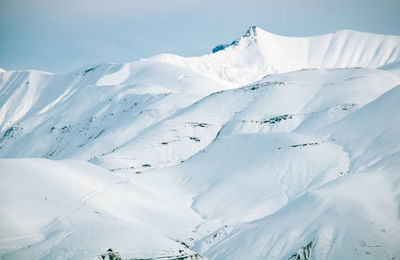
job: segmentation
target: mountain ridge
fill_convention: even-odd
[[[245,85],[260,79],[267,74],[280,73],[311,68],[332,68],[361,67],[376,68],[400,59],[400,53],[399,36],[383,35],[346,30],[335,33],[304,37],[289,37],[272,34],[257,27],[250,27],[248,36],[243,36],[219,52],[196,57],[183,58],[176,55],[159,55],[152,58],[162,60],[190,68],[197,72],[207,75],[216,80],[222,80],[232,85]]]

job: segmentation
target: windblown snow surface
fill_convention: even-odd
[[[0,226],[0,259],[155,259],[400,259],[400,37],[345,31],[312,37],[296,38],[274,35],[253,26],[240,38],[229,44],[217,46],[212,54],[187,58],[166,54],[123,64],[101,64],[68,73],[54,74],[37,71],[0,71]]]

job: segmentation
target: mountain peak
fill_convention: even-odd
[[[213,48],[212,53],[215,53],[224,49],[230,46],[234,45],[238,45],[241,39],[246,38],[253,38],[257,36],[257,32],[259,29],[257,26],[253,25],[249,27],[249,28],[243,36],[235,40],[228,44],[220,44]]]
[[[243,36],[244,37],[253,37],[257,36],[257,30],[259,30],[259,28],[257,26],[253,25],[254,26],[250,26],[249,28]]]

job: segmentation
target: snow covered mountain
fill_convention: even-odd
[[[68,73],[54,74],[37,71],[0,71],[0,158],[1,193],[0,200],[0,259],[98,259],[119,255],[124,259],[301,259],[396,259],[400,257],[400,122],[400,37],[345,31],[317,36],[300,38],[277,36],[253,26],[240,38],[229,44],[217,46],[211,54],[188,58],[165,54],[125,64],[101,64]]]

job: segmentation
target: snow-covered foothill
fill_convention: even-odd
[[[194,255],[178,238],[189,237],[194,226],[202,219],[190,209],[190,197],[186,197],[175,190],[164,189],[159,185],[157,190],[143,180],[147,176],[135,175],[119,175],[85,162],[68,160],[64,161],[54,161],[46,159],[0,159],[1,171],[1,194],[0,253],[3,259],[82,259],[98,257],[110,248],[126,257],[144,257],[148,258],[165,256]]]

